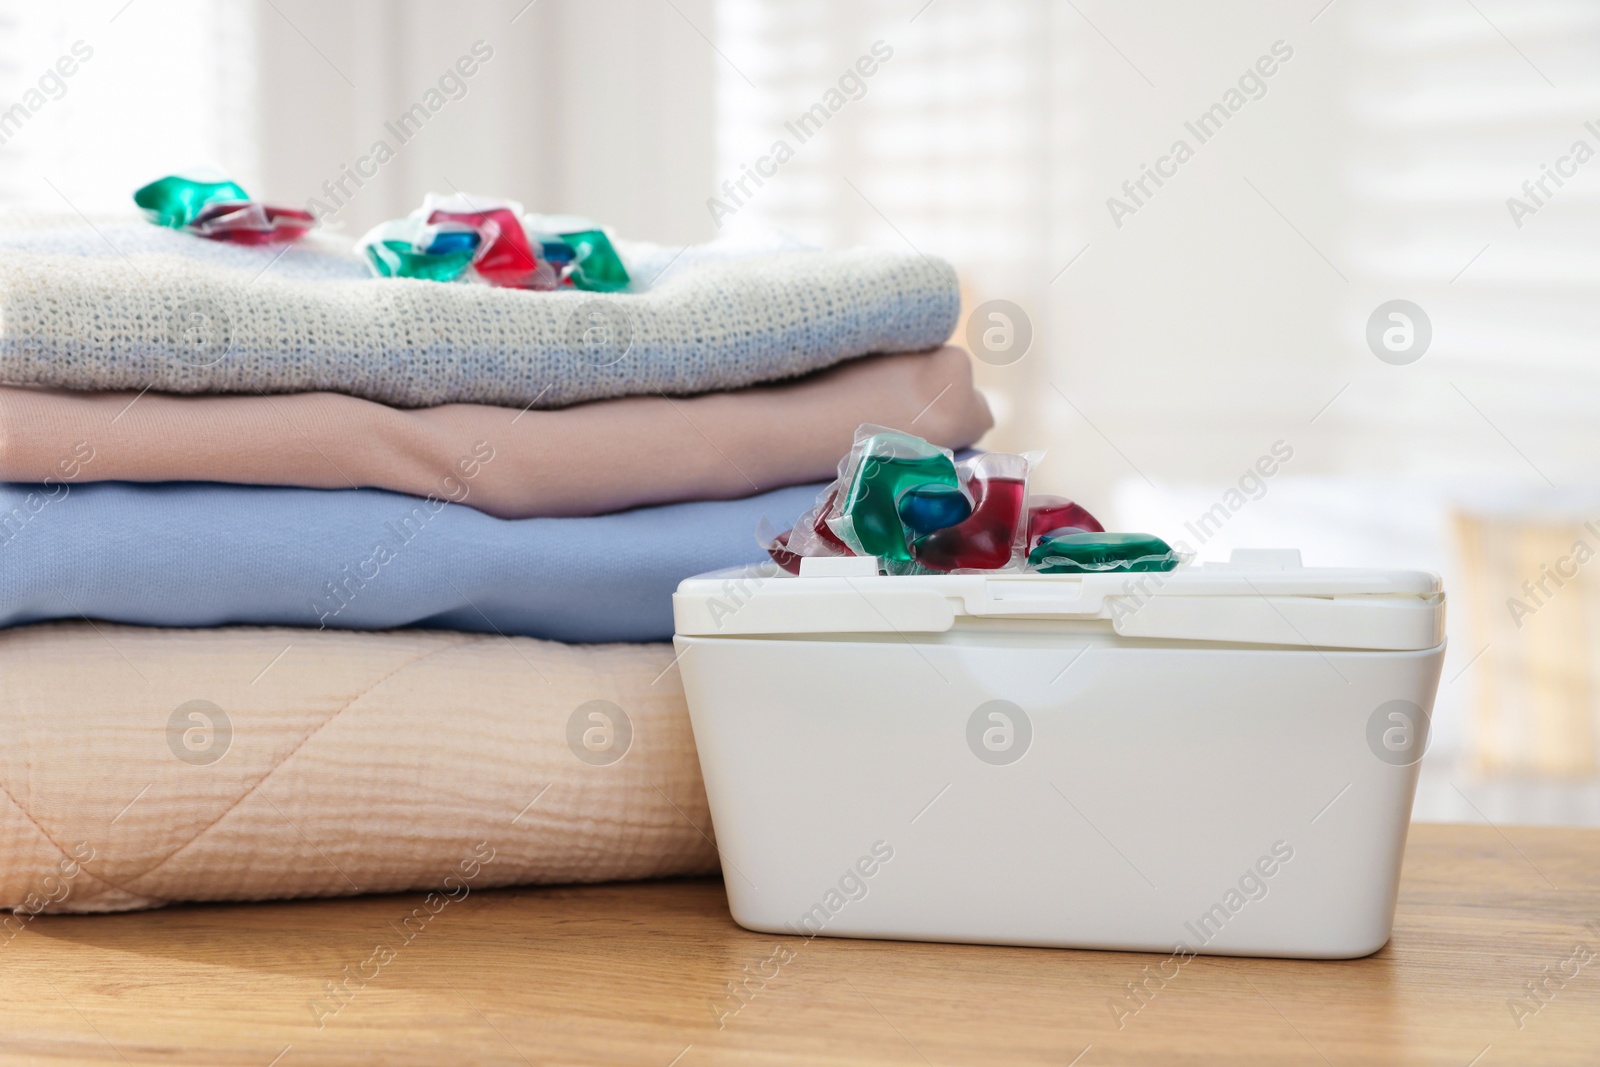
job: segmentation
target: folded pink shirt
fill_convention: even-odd
[[[503,518],[594,515],[644,505],[737,497],[830,477],[860,423],[890,425],[956,450],[972,445],[993,425],[988,407],[972,383],[970,356],[948,345],[928,353],[886,355],[858,360],[800,380],[686,398],[630,397],[553,410],[525,410],[470,404],[404,410],[342,394],[191,396],[128,392],[92,393],[0,386],[0,481],[204,481],[317,488],[375,488],[452,498],[455,479],[472,478],[471,506]]]

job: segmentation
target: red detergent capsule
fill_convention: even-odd
[[[815,509],[815,516],[812,526],[814,532],[824,542],[836,550],[838,555],[853,556],[855,552],[829,528],[826,520],[833,510],[837,497],[838,490],[835,488],[830,491],[826,500]]]
[[[998,569],[1011,561],[1026,497],[1026,483],[1024,478],[974,476],[969,484],[974,501],[972,515],[961,523],[924,536],[913,543],[913,555],[916,562],[930,569],[947,572],[958,568]]]
[[[1079,505],[1063,497],[1046,495],[1028,497],[1028,533],[1027,550],[1031,552],[1043,535],[1057,529],[1071,527],[1090,532],[1103,532],[1104,528],[1095,517]]]
[[[531,246],[521,221],[509,207],[495,207],[486,210],[465,212],[433,210],[426,221],[430,224],[446,221],[464,224],[478,230],[483,240],[473,264],[474,270],[493,285],[512,288],[551,289],[560,283],[553,267],[540,259]]]
[[[314,216],[302,210],[250,202],[218,202],[205,207],[188,228],[197,234],[210,239],[245,245],[293,242],[303,236],[315,223]]]
[[[789,573],[798,575],[802,558],[809,556],[853,556],[853,551],[838,538],[825,523],[834,502],[837,490],[830,489],[827,496],[798,518],[795,527],[781,533],[774,533],[764,519],[757,531],[757,538],[776,564]]]
[[[789,573],[795,575],[799,575],[801,556],[787,548],[791,531],[785,531],[775,536],[767,545],[766,549],[770,557],[780,568]]]

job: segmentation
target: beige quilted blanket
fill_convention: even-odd
[[[70,621],[0,631],[0,907],[18,910],[4,921],[9,931],[40,911],[113,911],[195,900],[237,900],[431,889],[451,898],[492,885],[613,880],[713,872],[717,859],[694,744],[670,645],[571,646],[531,639],[416,631],[360,633],[269,628],[167,630]]]

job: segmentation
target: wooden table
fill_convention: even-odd
[[[732,924],[716,880],[477,892],[443,910],[407,943],[394,926],[420,903],[421,894],[261,905],[198,906],[102,917],[42,916],[0,949],[4,1004],[0,1062],[307,1064],[312,1063],[599,1063],[691,1067],[713,1063],[848,1064],[1335,1064],[1600,1064],[1600,831],[1420,825],[1413,828],[1393,941],[1373,958],[1339,963],[1196,957],[1119,1027],[1108,1004],[1162,957],[1132,954],[793,938],[748,933]],[[1530,981],[1576,969],[1562,987],[1551,981],[1537,1014],[1525,998],[1520,1030],[1512,1009]],[[741,1006],[726,995],[729,981],[776,970]],[[1579,941],[1595,949],[1592,963],[1572,956]],[[348,972],[347,993],[328,992]]]

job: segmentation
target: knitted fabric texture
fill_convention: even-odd
[[[689,395],[793,377],[869,353],[919,351],[940,346],[957,325],[960,293],[949,265],[918,255],[868,249],[783,253],[722,260],[707,258],[637,293],[530,292],[475,285],[364,277],[349,248],[326,236],[292,251],[217,247],[215,242],[138,223],[46,226],[0,217],[0,381],[86,390],[275,393],[331,390],[407,408],[458,402],[553,408],[587,400],[639,394]]]

